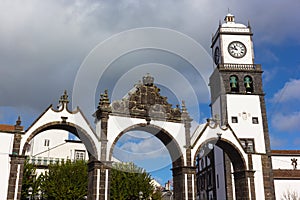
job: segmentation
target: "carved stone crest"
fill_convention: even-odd
[[[111,105],[111,110],[113,115],[130,116],[130,117],[143,118],[147,119],[148,118],[165,121],[182,122],[181,116],[182,114],[181,110],[178,104],[174,109],[168,102],[166,97],[160,95],[160,90],[154,83],[154,78],[150,74],[146,74],[143,78],[142,81],[135,85],[133,89],[129,92],[127,96],[121,100],[114,101]]]

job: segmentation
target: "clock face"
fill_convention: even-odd
[[[219,47],[217,47],[215,48],[214,57],[214,61],[217,66],[219,63],[220,56],[220,52]]]
[[[235,41],[231,42],[228,46],[228,51],[230,55],[236,58],[241,58],[245,56],[247,50],[245,45],[242,43],[238,41]]]

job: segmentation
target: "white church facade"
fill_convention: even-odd
[[[210,78],[211,102],[211,118],[204,124],[200,124],[195,131],[191,132],[191,119],[184,103],[180,106],[174,108],[167,102],[167,98],[160,95],[159,89],[155,84],[154,77],[148,74],[144,76],[141,83],[136,84],[127,97],[121,100],[111,102],[107,90],[101,95],[99,106],[94,114],[96,130],[89,124],[80,109],[73,111],[68,110],[68,97],[66,92],[60,99],[61,106],[58,110],[49,106],[25,132],[19,119],[14,126],[0,125],[0,147],[1,175],[0,199],[20,199],[20,195],[24,160],[28,155],[32,157],[54,158],[56,154],[50,155],[48,149],[52,148],[65,153],[64,157],[71,159],[89,158],[89,178],[88,199],[109,200],[110,168],[113,161],[112,154],[114,146],[120,137],[128,131],[137,130],[145,131],[156,136],[165,145],[169,152],[172,160],[172,169],[175,200],[215,199],[258,200],[264,199],[268,200],[281,199],[286,192],[293,191],[300,193],[300,171],[297,167],[297,162],[300,157],[300,150],[271,150],[262,79],[262,66],[255,63],[252,38],[253,34],[250,25],[236,24],[234,15],[228,14],[225,18],[224,23],[219,25],[211,44],[213,61],[216,66]],[[47,137],[49,130],[57,130],[56,144],[63,144],[56,147],[51,147],[51,142]],[[75,134],[83,142],[71,144],[67,139],[68,132]],[[42,143],[34,141],[39,137]],[[36,159],[34,162],[43,162]],[[34,152],[40,152],[36,156]]]

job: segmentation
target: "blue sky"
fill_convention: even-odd
[[[84,60],[97,45],[113,35],[133,28],[152,27],[168,28],[182,33],[192,38],[198,43],[210,54],[210,46],[211,36],[217,29],[219,20],[223,20],[229,8],[231,13],[235,15],[237,22],[246,24],[250,21],[254,34],[253,38],[255,54],[255,63],[262,64],[264,72],[263,77],[272,149],[300,149],[300,137],[299,133],[300,115],[300,108],[299,104],[300,96],[300,37],[300,4],[298,0],[289,0],[285,1],[275,0],[241,2],[237,0],[219,1],[215,0],[209,1],[200,0],[182,1],[140,1],[136,0],[120,1],[62,1],[58,0],[46,1],[31,0],[24,2],[13,0],[0,0],[0,15],[0,75],[0,124],[14,124],[18,115],[21,115],[23,125],[27,127],[51,104],[56,106],[59,97],[66,88],[71,96],[76,78]],[[151,74],[156,74],[155,67],[160,68],[160,63],[175,69],[184,69],[180,73],[189,75],[191,67],[178,57],[159,51],[144,50],[124,55],[114,62],[106,72],[106,76],[97,83],[97,89],[91,98],[93,103],[90,108],[85,110],[85,115],[93,124],[91,114],[97,105],[100,93],[107,87],[116,89],[116,83],[110,80],[111,73],[119,72],[117,80],[132,78],[132,82],[128,81],[127,85],[114,91],[115,99],[126,94],[125,88],[130,88],[139,79],[145,64],[157,62],[154,68],[149,68]],[[153,160],[138,160],[137,163],[149,167],[152,174],[163,183],[171,176],[167,162],[168,156],[165,151],[162,157],[153,157]],[[149,144],[157,143],[154,138],[144,136],[148,139],[141,139],[137,140],[131,137],[123,137],[118,146],[131,151],[139,151]],[[200,110],[193,114],[200,122],[209,116],[209,98],[205,84],[201,83],[203,87],[196,96],[204,96],[199,102]],[[162,94],[170,94],[166,88],[177,87],[169,82],[164,82],[166,90],[162,90]],[[166,160],[161,166],[150,166],[156,160]],[[120,46],[112,46],[106,52],[115,51]],[[173,105],[181,101],[179,99],[171,98]],[[192,113],[197,105],[189,106]],[[131,65],[140,66],[139,68],[130,68]]]

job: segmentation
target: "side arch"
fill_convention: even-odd
[[[86,130],[79,126],[75,124],[70,122],[54,121],[42,125],[34,130],[29,136],[25,142],[23,147],[21,147],[22,151],[22,155],[25,155],[26,148],[29,144],[29,143],[35,136],[44,131],[55,129],[58,129],[68,131],[72,133],[78,137],[82,141],[86,148],[88,152],[90,157],[92,156],[94,158],[98,158],[98,154],[96,146],[96,141],[93,140]]]
[[[201,150],[205,148],[206,144],[210,143],[215,145],[222,149],[223,151],[229,158],[233,168],[233,172],[231,174],[233,174],[235,191],[234,189],[236,199],[239,200],[246,200],[250,199],[249,192],[250,192],[249,187],[248,179],[253,176],[254,171],[250,170],[248,170],[246,159],[237,147],[230,141],[226,139],[222,138],[212,138],[207,140],[206,140],[199,146],[193,159],[193,162],[196,163],[197,156],[199,155]],[[229,197],[233,194],[231,192],[228,198],[230,199],[233,197]],[[228,177],[231,181],[231,175]],[[230,171],[230,163],[228,167]],[[214,168],[217,166],[213,166]]]
[[[197,162],[196,161],[197,155],[199,155],[200,151],[204,145],[210,142],[211,142],[219,147],[228,155],[230,159],[233,163],[233,167],[235,171],[246,170],[247,168],[246,162],[242,154],[239,150],[240,149],[236,148],[234,144],[230,141],[226,139],[222,138],[218,139],[216,138],[212,138],[205,141],[205,142],[201,144],[197,150],[193,159],[193,163]]]

